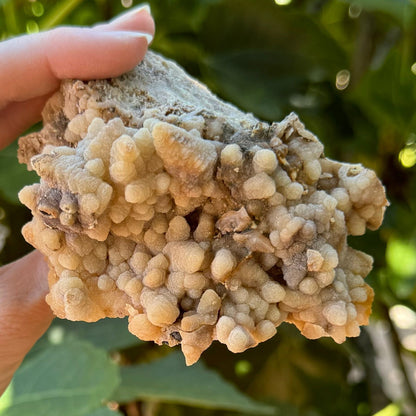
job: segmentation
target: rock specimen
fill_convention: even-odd
[[[347,235],[362,235],[366,228],[374,230],[380,226],[387,203],[383,187],[374,172],[361,166],[336,162],[323,157],[323,146],[314,135],[306,130],[294,113],[278,123],[267,124],[221,101],[172,62],[150,52],[135,70],[115,79],[85,82],[66,80],[44,108],[44,129],[20,140],[19,160],[38,173],[41,182],[21,189],[20,200],[32,210],[34,219],[23,229],[24,237],[45,255],[50,265],[48,303],[58,317],[73,320],[94,321],[106,317],[129,317],[129,330],[141,339],[172,345],[180,343],[188,365],[194,363],[214,339],[223,342],[232,352],[241,352],[273,336],[282,321],[294,323],[307,338],[330,336],[338,343],[360,333],[359,325],[367,324],[374,291],[363,281],[373,265],[371,257],[347,246]]]

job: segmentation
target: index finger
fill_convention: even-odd
[[[115,77],[131,69],[143,59],[152,36],[146,33],[120,30],[100,30],[75,27],[71,28],[65,27],[33,35],[15,38],[0,44],[0,61],[4,63],[0,68],[0,149],[6,146],[27,128],[38,121],[40,117],[40,112],[48,96],[58,88],[61,79],[71,78],[88,79]]]
[[[60,80],[70,78],[91,79],[117,76],[135,66],[144,57],[151,35],[140,32],[128,31],[102,31],[89,28],[69,27],[62,27],[49,31],[26,36],[22,36],[0,43],[0,59],[3,64],[0,68],[0,108],[4,108],[8,103],[23,101],[47,94],[57,89]]]

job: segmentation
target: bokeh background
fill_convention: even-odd
[[[416,125],[416,0],[151,0],[150,4],[158,29],[151,48],[175,60],[221,97],[267,121],[278,121],[292,111],[296,111],[308,128],[320,137],[328,157],[364,165],[375,170],[385,185],[390,203],[384,223],[380,230],[349,239],[350,245],[374,256],[374,268],[367,280],[376,292],[371,323],[359,337],[338,345],[327,339],[312,341],[304,339],[293,326],[283,324],[274,338],[243,354],[232,354],[217,342],[203,354],[201,362],[190,368],[185,367],[181,356],[176,351],[142,342],[129,335],[124,320],[104,320],[95,324],[73,323],[57,320],[28,356],[9,389],[0,400],[0,416],[41,416],[109,416],[113,415],[144,416],[233,415],[336,416],[343,415],[412,416],[416,414]],[[49,29],[57,25],[88,25],[107,20],[140,2],[129,0],[0,0],[0,39]],[[20,227],[30,219],[29,211],[18,203],[17,192],[25,184],[38,180],[16,161],[16,143],[0,152],[0,263],[6,264],[30,250],[20,235]]]

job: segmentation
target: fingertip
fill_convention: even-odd
[[[58,79],[73,78],[85,79],[106,78],[118,76],[130,70],[142,60],[148,48],[149,34],[145,33],[128,31],[101,31],[88,28],[58,28],[51,31],[46,35],[45,50],[49,63],[50,68]]]
[[[114,19],[107,23],[96,26],[95,29],[104,30],[120,30],[139,31],[146,32],[154,36],[155,30],[155,24],[151,12],[150,6],[148,4],[144,4],[137,7],[131,9],[115,17]]]
[[[0,43],[0,53],[3,62],[7,62],[7,65],[0,66],[0,110],[3,111],[11,103],[18,103],[49,94],[58,88],[59,80],[67,78],[80,79],[108,78],[117,76],[131,69],[143,59],[154,32],[154,23],[152,18],[144,8],[141,12],[132,13],[99,28],[61,27],[44,32],[14,38]],[[15,120],[11,123],[7,121],[2,124],[16,124]],[[26,123],[18,122],[19,126]]]

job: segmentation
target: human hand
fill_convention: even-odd
[[[85,80],[112,77],[117,76],[131,69],[143,59],[154,33],[154,22],[147,7],[138,7],[122,15],[108,23],[89,28],[71,27],[62,27],[45,32],[17,37],[0,43],[0,60],[3,64],[0,68],[0,149],[8,145],[26,129],[40,120],[41,111],[49,97],[57,90],[62,79],[77,78]],[[4,392],[14,373],[27,353],[49,326],[53,316],[44,299],[48,290],[47,277],[48,268],[41,254],[35,251],[19,260],[0,268],[0,395]]]

